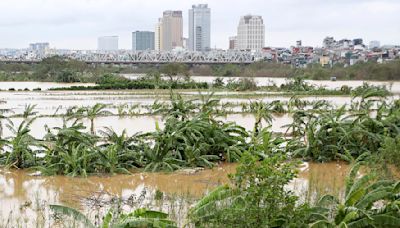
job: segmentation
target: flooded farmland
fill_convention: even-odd
[[[15,217],[23,219],[17,223],[24,227],[28,227],[49,215],[49,210],[45,208],[50,204],[60,204],[78,208],[93,217],[109,206],[116,197],[126,202],[124,209],[128,211],[136,206],[167,210],[181,227],[185,222],[184,216],[193,202],[217,186],[229,183],[228,174],[235,172],[236,164],[221,163],[212,169],[198,170],[184,170],[171,173],[146,173],[141,170],[131,170],[132,175],[92,176],[85,178],[74,178],[63,176],[41,176],[30,170],[0,169],[0,218],[6,221]],[[159,102],[169,103],[169,91],[140,90],[136,91],[51,91],[47,89],[65,87],[71,85],[52,83],[34,83],[28,82],[13,84],[0,82],[0,89],[8,90],[12,84],[17,90],[41,88],[42,91],[0,91],[0,109],[6,112],[16,129],[24,119],[20,116],[28,105],[35,105],[36,119],[32,122],[30,134],[37,139],[41,139],[48,133],[46,128],[62,127],[64,121],[63,116],[71,107],[89,107],[99,103],[107,105],[107,109],[111,114],[94,118],[93,122],[95,133],[110,127],[119,135],[124,131],[129,135],[156,131],[157,127],[164,128],[163,119],[160,115],[148,113],[147,107]],[[305,162],[301,165],[298,177],[287,186],[299,196],[302,202],[315,200],[323,194],[332,194],[343,197],[345,177],[350,167],[345,163],[319,163]],[[224,104],[230,104],[231,112],[217,117],[218,121],[233,122],[252,132],[256,120],[254,114],[241,113],[241,105],[256,101],[270,102],[279,101],[287,103],[292,97],[263,91],[252,92],[218,91],[213,94]],[[351,103],[352,98],[348,96],[299,96],[300,100],[309,102],[324,101],[336,107]],[[294,121],[291,112],[283,114],[274,114],[270,129],[273,133],[285,133],[288,125]],[[337,89],[344,85],[355,86],[362,85],[361,81],[340,82],[314,81],[310,83]],[[400,83],[382,82],[371,82],[375,85],[387,85],[395,95],[388,98],[388,102],[399,98],[400,90]],[[187,99],[193,99],[211,92],[207,91],[180,90],[179,93]],[[138,106],[132,115],[119,116],[120,106]],[[280,83],[282,79],[259,79],[262,86],[271,83]],[[3,126],[2,137],[11,137],[14,133],[8,128]],[[89,133],[90,123],[89,118],[81,120]],[[199,77],[194,80],[214,80],[207,77]],[[268,126],[264,119],[263,126]]]
[[[24,227],[35,223],[41,215],[48,216],[49,211],[38,208],[51,204],[62,204],[81,209],[94,216],[99,206],[106,207],[110,204],[113,197],[118,197],[125,200],[142,198],[138,204],[145,205],[156,209],[160,207],[178,214],[173,215],[182,225],[185,219],[182,215],[194,200],[199,198],[217,186],[230,183],[227,174],[235,172],[236,164],[220,164],[214,168],[191,173],[184,170],[173,173],[133,173],[132,175],[96,176],[85,178],[74,178],[63,176],[40,177],[32,175],[32,172],[17,170],[0,170],[0,184],[1,218],[6,219],[14,216],[25,218],[19,223]],[[338,195],[342,194],[345,177],[349,168],[345,163],[330,163],[326,164],[310,163],[302,163],[299,175],[288,187],[303,199],[310,198],[314,199],[323,194],[331,194]],[[160,204],[154,203],[156,192],[162,193],[165,201]],[[187,201],[186,205],[177,206],[175,202],[182,202],[182,200]],[[180,208],[168,209],[169,203]],[[105,205],[95,205],[101,202]]]

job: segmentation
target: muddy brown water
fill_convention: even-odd
[[[144,190],[146,196],[152,198],[157,190],[166,195],[186,199],[198,199],[217,186],[229,183],[228,174],[235,172],[237,164],[221,164],[216,167],[196,172],[189,170],[178,171],[173,173],[135,173],[131,175],[93,176],[86,178],[75,178],[63,176],[52,176],[48,177],[38,176],[32,176],[30,171],[22,170],[10,170],[0,169],[0,215],[2,219],[8,218],[12,215],[16,217],[20,216],[26,220],[26,224],[34,224],[39,216],[34,208],[39,205],[45,214],[49,213],[47,206],[51,204],[60,204],[74,207],[89,213],[93,210],[87,200],[95,198],[101,193],[106,195],[125,199],[143,194]],[[342,195],[344,188],[345,177],[349,169],[347,163],[303,163],[297,178],[289,184],[288,188],[298,195],[302,201],[314,199],[324,194]],[[184,218],[180,218],[179,221],[183,222]],[[189,203],[186,207],[190,207]]]
[[[92,86],[96,84],[90,83],[66,83],[46,82],[0,82],[0,90],[7,90],[11,89],[20,90],[28,89],[31,90],[39,88],[42,90],[47,90],[51,88],[65,88],[75,86]]]
[[[128,135],[130,135],[137,133],[142,133],[151,132],[156,130],[156,122],[159,123],[160,128],[164,128],[163,119],[159,116],[143,116],[123,117],[113,116],[97,117],[94,122],[95,129],[99,134],[99,131],[103,130],[107,127],[112,128],[117,134],[121,134],[125,129]],[[47,132],[45,126],[51,128],[63,126],[63,118],[45,117],[41,117],[36,119],[30,127],[31,131],[30,134],[37,139],[42,139]],[[218,117],[218,120],[221,120],[225,122],[234,122],[243,127],[249,131],[253,130],[255,120],[253,115],[249,114],[232,114],[225,117]],[[279,133],[284,133],[288,129],[283,126],[292,123],[292,118],[290,114],[283,114],[285,115],[276,116],[272,124],[271,131]],[[23,118],[11,118],[15,129],[23,122]],[[3,137],[13,136],[12,132],[7,128],[3,128]],[[88,133],[90,126],[90,122],[85,118],[82,122],[86,126],[86,130]],[[263,122],[263,127],[267,126],[264,120]]]

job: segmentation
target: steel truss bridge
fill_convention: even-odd
[[[37,63],[48,57],[59,56],[64,58],[77,60],[85,62],[89,64],[159,64],[174,63],[197,64],[248,64],[268,58],[267,54],[262,52],[236,51],[219,51],[201,52],[179,51],[162,52],[150,51],[135,52],[131,51],[117,51],[113,52],[89,51],[53,51],[52,53],[42,54],[35,52],[26,51],[17,54],[9,55],[0,54],[0,62],[7,63]]]

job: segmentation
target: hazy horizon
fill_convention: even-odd
[[[178,0],[150,0],[146,1],[130,0],[4,0],[0,2],[0,18],[0,48],[27,48],[30,42],[49,42],[52,48],[67,49],[96,49],[98,36],[119,35],[119,49],[131,49],[131,35],[133,31],[140,30],[153,31],[158,18],[162,16],[163,10],[182,10],[184,23],[184,37],[188,37],[188,11],[193,4],[208,4],[211,9],[211,43],[213,47],[226,49],[228,45],[228,37],[235,35],[240,17],[247,14],[262,15],[266,29],[266,41],[265,46],[282,47],[288,47],[295,44],[295,40],[302,40],[304,45],[321,46],[323,38],[327,36],[333,36],[337,39],[344,39],[363,38],[366,44],[372,40],[377,40],[383,44],[400,44],[400,26],[396,25],[396,21],[400,21],[400,1],[392,0],[339,0],[332,2],[317,0],[249,0],[245,1],[231,0],[188,1]]]

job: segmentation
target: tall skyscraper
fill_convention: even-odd
[[[161,21],[161,39],[160,37],[161,45],[161,50],[165,51],[169,51],[177,47],[182,47],[183,45],[183,40],[182,42],[183,34],[183,28],[182,11],[164,11],[162,20]]]
[[[211,35],[210,37],[211,30],[210,26],[211,20],[211,11],[207,4],[201,4],[197,5],[193,5],[189,12],[189,50],[194,51],[210,51],[210,45]]]
[[[162,18],[159,18],[155,28],[155,37],[154,35],[155,41],[155,50],[157,51],[161,51],[162,49]]]
[[[98,38],[98,50],[109,51],[113,51],[118,50],[118,43],[119,37],[117,36],[103,36]]]
[[[249,15],[241,17],[238,27],[237,40],[237,44],[235,48],[241,50],[260,50],[264,47],[265,43],[265,26],[263,20],[261,16]]]
[[[132,33],[132,50],[135,51],[150,50],[154,50],[155,48],[155,34],[154,32],[146,31],[137,31]]]

